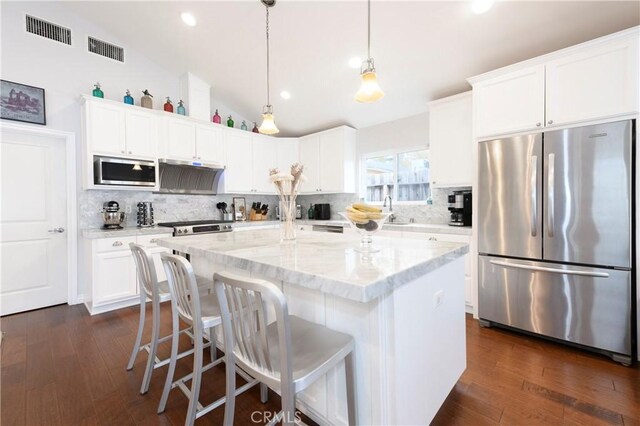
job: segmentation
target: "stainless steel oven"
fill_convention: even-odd
[[[152,187],[156,186],[156,164],[154,161],[98,156],[94,156],[94,184],[99,185],[122,186],[133,186]]]

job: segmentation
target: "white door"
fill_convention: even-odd
[[[342,130],[336,130],[328,132],[322,133],[319,138],[319,188],[321,192],[344,192],[344,139]]]
[[[224,173],[225,185],[225,191],[228,193],[246,193],[253,192],[252,181],[252,142],[251,135],[247,132],[246,134],[234,131],[230,131],[227,135],[226,139],[227,167]]]
[[[126,146],[127,154],[139,157],[148,157],[156,159],[158,152],[158,122],[156,117],[151,114],[136,110],[132,108],[131,111],[127,111],[125,123],[126,131]]]
[[[196,137],[194,124],[182,119],[176,119],[170,118],[167,123],[168,127],[166,145],[167,149],[166,151],[167,157],[171,159],[191,161],[196,160],[196,150],[195,145]]]
[[[275,187],[270,179],[270,169],[277,167],[277,142],[275,138],[254,134],[252,137],[252,174],[252,185],[254,192],[270,194],[275,194]]]
[[[478,83],[473,88],[476,136],[481,137],[514,132],[525,131],[544,127],[545,77],[545,65],[539,65],[517,71]]]
[[[2,128],[0,147],[0,191],[1,195],[0,216],[0,316],[68,302],[67,238],[66,161],[65,140],[51,136],[38,136],[17,130]]]
[[[222,129],[213,127],[213,125],[196,125],[196,155],[198,160],[207,163],[218,163],[224,165],[226,161],[224,157],[224,133]]]
[[[88,125],[87,125],[90,149],[94,153],[103,153],[119,155],[126,155],[125,136],[125,115],[123,110],[119,107],[107,104],[103,104],[96,102],[87,102],[86,109],[86,113],[88,117]]]
[[[302,193],[314,193],[318,192],[320,188],[319,171],[319,135],[313,135],[306,137],[300,138],[299,148],[300,160],[301,164],[305,167],[303,172],[307,179],[302,188]]]

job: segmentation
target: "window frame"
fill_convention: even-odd
[[[361,199],[365,202],[372,205],[383,205],[384,201],[367,201],[367,173],[366,160],[373,158],[387,156],[394,156],[394,184],[395,188],[392,200],[394,205],[426,205],[428,198],[424,200],[400,201],[397,198],[399,193],[398,180],[399,154],[420,151],[426,151],[429,164],[431,164],[430,151],[428,146],[421,145],[416,146],[369,152],[361,155],[359,163],[360,165],[360,189],[359,194]],[[429,195],[432,195],[433,188],[429,179]]]

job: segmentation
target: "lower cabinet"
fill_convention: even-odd
[[[170,233],[160,234],[118,237],[114,238],[86,239],[82,241],[80,257],[83,267],[81,271],[82,282],[85,283],[85,304],[91,315],[106,312],[139,303],[139,291],[135,264],[129,246],[130,242],[146,246],[153,255],[157,275],[159,281],[167,280],[160,259],[160,253],[171,251],[156,244],[157,239],[171,237]]]

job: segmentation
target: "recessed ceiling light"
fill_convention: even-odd
[[[362,60],[360,57],[352,57],[349,61],[348,63],[350,68],[357,69],[361,68]]]
[[[184,23],[189,26],[192,27],[196,26],[197,21],[196,20],[196,19],[192,14],[187,12],[182,12],[181,17]]]
[[[281,91],[280,96],[284,99],[289,99],[291,98],[291,94],[287,91]]]
[[[487,12],[491,7],[493,3],[493,0],[472,0],[471,7],[472,12],[476,14],[481,14]]]

